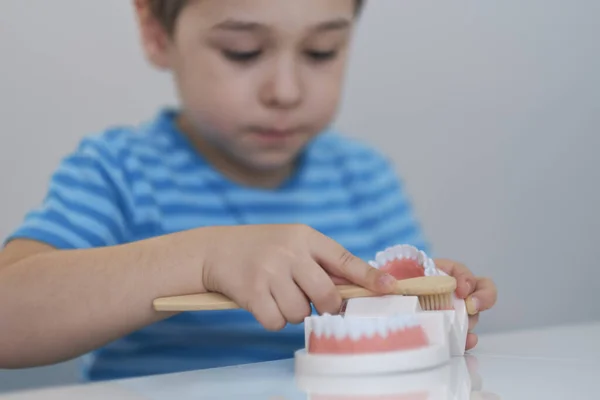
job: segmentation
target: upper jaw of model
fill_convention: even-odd
[[[424,276],[431,276],[448,275],[437,268],[434,262],[424,251],[420,250],[413,246],[405,244],[400,245],[395,245],[377,253],[374,260],[368,262],[373,267],[380,269],[385,266],[394,261],[411,260],[416,262],[423,270]]]

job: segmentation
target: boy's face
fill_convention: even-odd
[[[160,32],[155,24],[142,25],[145,47],[151,60],[158,66],[173,72],[184,111],[185,121],[204,143],[248,168],[266,170],[288,167],[305,144],[330,124],[337,110],[355,15],[355,0],[194,0],[180,14],[172,36]]]

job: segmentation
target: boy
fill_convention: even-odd
[[[376,252],[396,243],[408,243],[428,251],[404,191],[388,162],[374,150],[327,130],[338,104],[351,35],[362,0],[136,0],[135,4],[144,50],[152,65],[172,71],[182,104],[178,110],[163,110],[146,126],[114,128],[84,140],[76,151],[65,159],[53,176],[43,206],[29,214],[21,227],[9,237],[0,257],[0,319],[7,328],[0,333],[0,368],[16,368],[54,363],[86,354],[84,373],[88,380],[111,379],[286,358],[303,345],[302,319],[313,311],[335,313],[342,302],[333,287],[336,282],[349,281],[386,294],[394,280],[366,263]],[[153,312],[151,305],[154,298],[210,291],[225,293],[245,310],[171,314]],[[441,268],[458,279],[460,297],[473,292],[482,311],[495,303],[496,289],[488,279],[476,279],[464,266],[445,260],[435,260]],[[475,346],[476,335],[469,335],[467,347]]]

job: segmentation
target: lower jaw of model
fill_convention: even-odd
[[[321,316],[311,317],[312,330],[309,335],[309,352],[317,354],[349,354],[374,353],[415,349],[428,346],[428,338],[423,328],[415,316],[401,314],[388,317],[366,318],[325,314]]]

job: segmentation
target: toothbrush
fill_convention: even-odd
[[[427,311],[448,309],[452,307],[452,296],[456,288],[457,283],[455,278],[447,275],[427,276],[398,280],[394,289],[390,295],[417,296],[422,309]],[[173,312],[240,309],[241,307],[228,297],[219,293],[210,292],[206,293],[158,298],[154,300],[153,306],[156,311],[166,311]],[[343,300],[365,297],[376,297],[382,295],[359,286],[353,285],[337,285],[336,287]],[[467,301],[467,311],[471,316],[474,312],[473,307],[468,305],[471,301]]]

